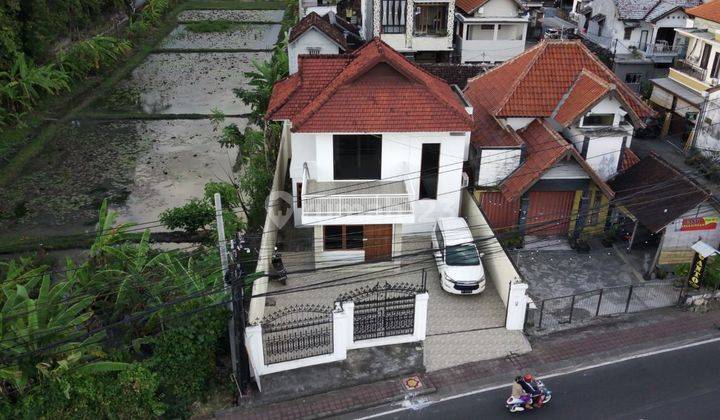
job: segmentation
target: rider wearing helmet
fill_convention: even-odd
[[[517,376],[514,381],[512,388],[511,395],[512,398],[523,401],[525,409],[533,409],[532,402],[532,398],[531,394],[527,393],[522,386],[523,379],[521,376]]]
[[[520,384],[524,390],[534,398],[536,407],[542,406],[543,397],[541,392],[537,383],[531,374],[528,373],[524,375]]]

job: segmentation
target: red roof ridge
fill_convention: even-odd
[[[286,91],[281,90],[287,85],[291,85],[291,81],[301,79],[299,72],[294,74],[289,75],[276,82],[271,93],[271,96],[265,116],[266,120],[270,118],[272,114],[281,108],[298,88],[300,85],[299,81],[295,83]],[[276,99],[275,92],[280,92],[278,97]]]
[[[539,50],[526,66],[520,74],[513,80],[513,84],[502,99],[503,100],[498,101],[498,104],[492,112],[494,116],[503,109],[508,100],[515,92],[520,84],[538,59],[540,57],[547,47],[548,43],[547,41],[541,41],[538,45],[515,57],[515,59],[526,53],[532,51],[536,48]],[[514,60],[508,60],[495,68],[499,68]],[[490,73],[488,72],[484,74]]]
[[[357,50],[352,55],[354,59],[300,112],[293,124],[293,130],[300,128],[321,106],[327,102],[340,87],[354,80],[381,62],[385,62],[404,75],[425,86],[432,95],[449,107],[472,127],[472,118],[465,110],[464,106],[460,106],[461,98],[457,95],[457,103],[454,104],[435,91],[438,86],[433,86],[416,74],[403,66],[409,66],[414,70],[436,82],[439,82],[450,88],[445,81],[435,76],[418,66],[411,63],[379,38],[375,37],[364,46]]]
[[[607,96],[609,92],[615,89],[615,84],[608,83],[593,72],[583,68],[578,74],[568,90],[565,92],[552,112],[550,117],[563,126],[567,126],[577,119],[580,115],[588,109],[594,106]],[[558,118],[561,112],[575,92],[583,78],[584,76],[597,84],[604,90],[601,94],[586,103],[582,109],[577,109],[575,113],[570,116],[566,115]],[[585,96],[591,92],[577,93],[584,99],[590,99]]]

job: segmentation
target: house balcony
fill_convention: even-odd
[[[303,181],[301,189],[301,203],[302,225],[368,224],[393,224],[414,223],[415,217],[413,204],[415,197],[412,186],[409,181],[402,178],[395,178],[387,180],[353,181],[319,181],[310,179],[306,164],[303,173]]]
[[[687,60],[683,59],[676,59],[673,64],[672,69],[678,72],[695,80],[700,83],[704,83],[707,74],[707,70],[702,68],[691,62]]]
[[[657,62],[666,62],[668,63],[673,62],[674,58],[680,56],[680,57],[684,56],[687,46],[683,44],[677,45],[669,45],[664,42],[660,42],[653,44],[648,44],[644,52],[645,57],[650,58]]]

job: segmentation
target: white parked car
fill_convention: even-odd
[[[459,217],[447,217],[438,220],[432,235],[432,244],[443,290],[455,294],[478,294],[485,290],[485,275],[481,259],[482,255],[478,251],[468,226],[464,219]]]

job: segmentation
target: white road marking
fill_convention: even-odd
[[[668,348],[627,356],[621,358],[586,366],[579,367],[568,370],[561,370],[555,373],[539,375],[543,379],[551,378],[594,369],[610,365],[621,363],[632,360],[685,349],[695,347],[720,341],[720,337],[710,339],[686,344],[679,346]],[[479,394],[511,386],[511,383],[505,383],[459,394],[448,396],[435,401],[425,401],[419,407],[421,409],[433,404],[465,397],[467,396]],[[418,405],[409,408],[404,400],[401,404],[406,406],[378,413],[359,418],[358,420],[362,420],[374,418],[412,409],[417,410]]]

